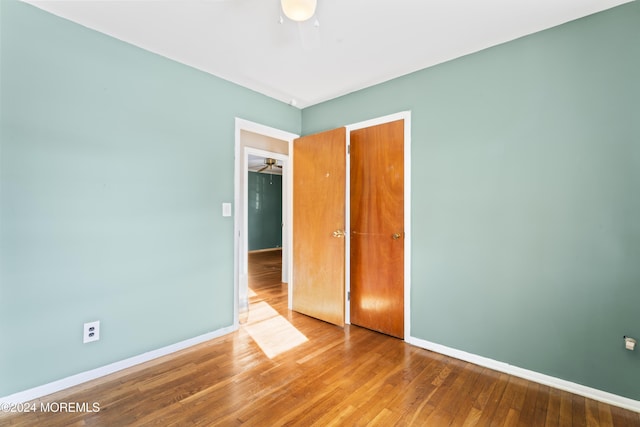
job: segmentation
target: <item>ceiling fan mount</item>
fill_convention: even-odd
[[[265,163],[264,161],[265,166],[258,170],[257,172],[261,172],[268,169],[272,170],[275,165],[278,168],[282,168],[283,166],[277,164],[277,160],[273,158],[265,158]]]

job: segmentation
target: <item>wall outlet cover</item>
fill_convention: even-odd
[[[100,340],[100,321],[94,321],[90,322],[84,324],[83,333],[83,343],[87,343]]]

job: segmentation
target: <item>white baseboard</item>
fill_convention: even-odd
[[[0,397],[0,404],[11,403],[21,403],[26,402],[96,379],[122,370],[187,348],[230,333],[238,328],[230,326],[221,329],[154,350],[123,360],[88,371],[83,372],[69,377],[3,397]]]
[[[508,374],[579,395],[636,412],[640,412],[640,401],[635,400],[543,374],[445,346],[414,337],[408,337],[405,341],[409,344]],[[221,329],[154,350],[120,361],[43,385],[0,398],[0,404],[7,403],[21,403],[30,401],[134,366],[184,349],[227,334],[232,332],[236,329],[233,325]]]
[[[269,248],[253,250],[250,250],[247,252],[251,254],[256,253],[267,252],[274,251],[278,251],[284,249],[281,247],[277,247],[273,248]]]
[[[451,357],[476,364],[485,367],[558,389],[633,411],[640,412],[640,401],[628,398],[543,374],[525,369],[502,362],[480,356],[413,337],[410,337],[404,340],[410,344]]]

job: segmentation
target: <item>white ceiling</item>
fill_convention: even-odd
[[[319,0],[315,18],[302,24],[280,19],[280,0],[73,0],[24,0],[29,3],[90,28],[241,85],[266,95],[302,108],[495,45],[625,3],[629,0]]]

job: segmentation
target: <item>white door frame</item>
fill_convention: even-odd
[[[345,126],[346,130],[346,174],[345,226],[346,232],[350,233],[350,156],[348,148],[350,144],[350,131],[374,126],[398,120],[404,120],[404,230],[405,234],[404,243],[404,338],[405,342],[410,336],[410,321],[411,253],[411,151],[411,111],[405,111]],[[345,254],[345,323],[350,325],[350,303],[349,299],[350,287],[350,239],[346,238]]]
[[[287,202],[283,210],[283,263],[286,263],[286,273],[288,277],[289,299],[289,308],[291,308],[292,292],[292,220],[293,145],[293,141],[298,135],[253,122],[235,117],[235,145],[234,202],[236,207],[234,217],[234,307],[233,320],[234,328],[239,328],[239,308],[240,286],[246,286],[248,267],[246,254],[248,250],[247,227],[248,219],[247,200],[248,196],[247,185],[248,168],[246,166],[249,152],[268,154],[268,157],[272,157],[285,162],[286,166],[283,170],[283,206]],[[289,155],[280,154],[254,148],[246,147],[245,152],[241,153],[241,131],[251,132],[287,142]],[[245,170],[241,169],[241,159],[244,159]],[[241,186],[241,181],[244,181],[244,186]],[[237,209],[242,205],[244,209]],[[242,173],[245,179],[241,180]]]

